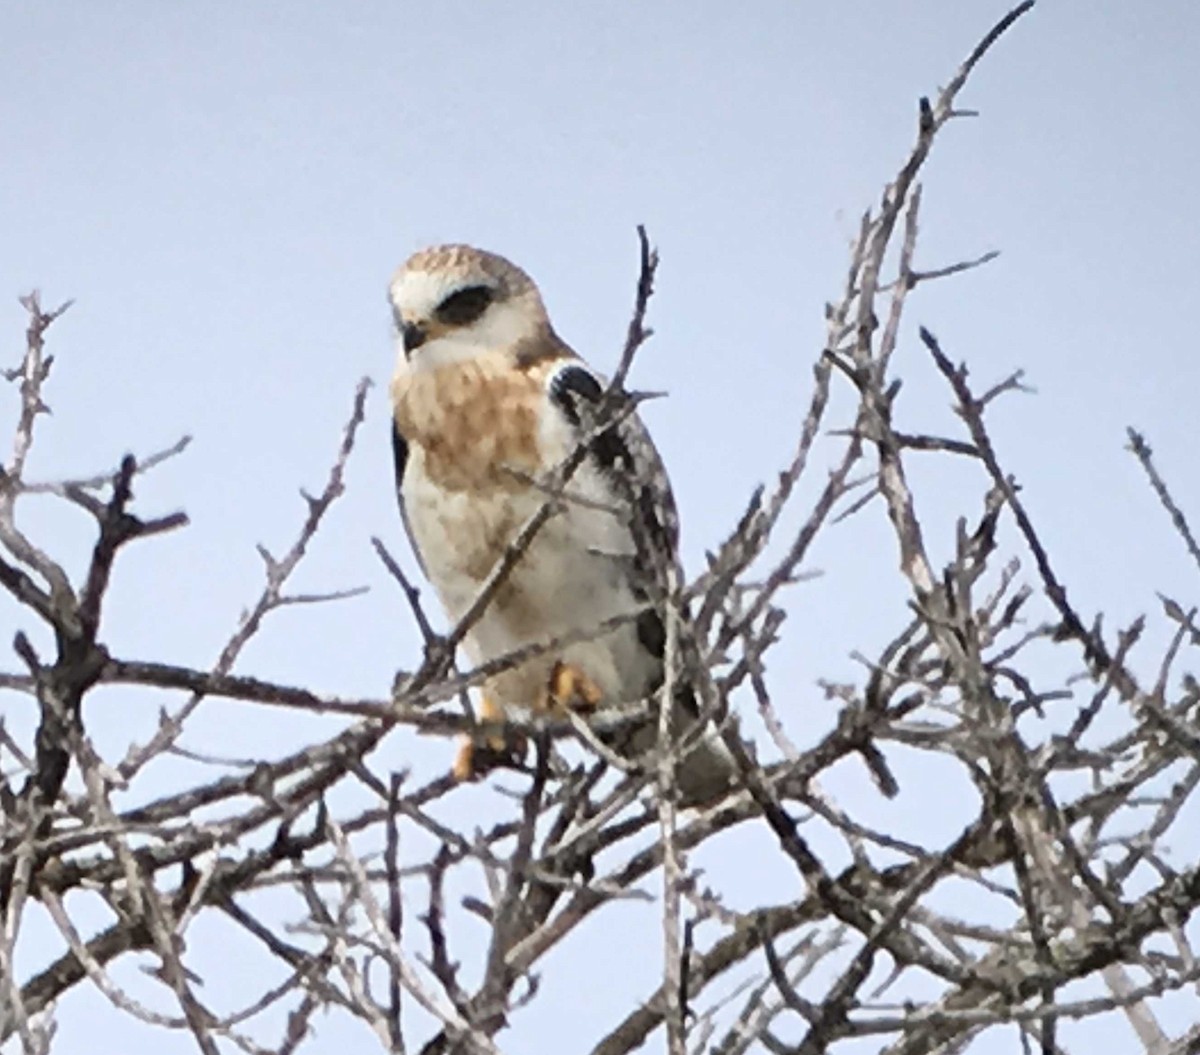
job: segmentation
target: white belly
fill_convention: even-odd
[[[568,501],[566,509],[547,520],[463,643],[475,664],[498,659],[520,648],[577,631],[589,632],[611,617],[635,612],[640,605],[631,588],[628,560],[634,549],[628,528],[615,514]],[[450,619],[456,622],[471,605],[505,548],[543,504],[545,495],[533,487],[453,491],[436,486],[425,473],[423,451],[412,448],[404,479],[405,508],[415,544]],[[660,677],[660,664],[640,643],[634,621],[611,631],[537,657],[498,675],[488,687],[502,705],[533,707],[541,700],[554,662],[560,660],[581,669],[600,689],[606,702],[629,702],[646,697]],[[574,475],[568,489],[594,498],[611,497],[586,463]]]

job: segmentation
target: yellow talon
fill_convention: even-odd
[[[527,749],[526,737],[517,733],[494,732],[478,738],[469,735],[461,739],[452,764],[452,774],[458,782],[474,780],[498,765],[509,764],[524,757]],[[558,660],[551,669],[541,709],[551,712],[568,710],[592,710],[601,703],[604,695],[593,679],[576,666]],[[478,717],[481,722],[502,722],[505,718],[504,708],[491,696],[486,693],[481,698]]]
[[[580,669],[558,660],[552,669],[549,681],[547,709],[592,709],[599,705],[604,695],[594,681]]]
[[[481,743],[469,735],[461,738],[452,766],[452,774],[457,781],[463,782],[475,779],[500,763],[523,757],[526,750],[526,738],[519,734],[490,733]],[[505,718],[504,708],[486,693],[481,699],[478,718],[482,722],[502,722]]]
[[[452,767],[452,773],[456,781],[463,782],[472,780],[477,776],[475,762],[475,748],[474,741],[468,737],[461,740],[455,755]]]

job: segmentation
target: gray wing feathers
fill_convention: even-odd
[[[600,430],[591,441],[589,455],[593,464],[607,479],[621,502],[628,508],[638,554],[637,571],[644,578],[643,588],[661,579],[661,571],[677,561],[679,527],[677,510],[664,465],[648,433],[627,397],[617,397],[613,423]],[[594,428],[604,395],[604,387],[598,377],[576,362],[572,362],[552,376],[548,388],[550,399],[571,425],[580,430]]]
[[[678,566],[678,512],[663,463],[642,421],[628,403],[615,406],[617,421],[598,432],[591,442],[590,459],[607,478],[622,504],[628,508],[637,554],[632,568],[634,593],[643,597],[662,596],[666,570]],[[714,728],[705,728],[697,737],[693,725],[699,711],[690,684],[678,685],[673,706],[673,723],[679,734],[695,737],[694,745],[682,758],[676,775],[682,805],[700,805],[718,798],[729,789],[734,772],[734,761]],[[573,362],[551,378],[549,389],[551,400],[572,425],[581,429],[595,427],[594,417],[603,399],[604,387],[600,380],[583,366]],[[660,612],[649,608],[638,621],[639,640],[648,651],[661,661],[665,648],[665,632]],[[637,726],[617,749],[637,756],[653,748],[658,736],[657,719]]]

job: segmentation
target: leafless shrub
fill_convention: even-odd
[[[1200,1032],[1168,1038],[1156,1002],[1200,983],[1188,922],[1200,898],[1200,862],[1171,850],[1200,779],[1200,690],[1183,657],[1200,639],[1195,607],[1182,598],[1160,599],[1172,636],[1163,656],[1137,655],[1144,621],[1113,630],[1074,607],[986,425],[991,403],[1021,387],[1021,373],[978,385],[928,330],[921,351],[936,363],[962,423],[955,437],[899,431],[893,421],[901,390],[894,364],[903,313],[914,290],[990,260],[917,268],[921,169],[938,135],[962,115],[956,100],[977,62],[1032,4],[1021,3],[986,35],[936,99],[920,101],[915,145],[876,206],[863,216],[840,297],[827,307],[828,341],[814,361],[812,394],[793,455],[771,484],[760,488],[695,580],[669,583],[675,678],[689,678],[739,763],[739,785],[709,809],[677,811],[659,791],[672,762],[627,774],[578,718],[524,724],[533,747],[518,796],[487,829],[456,830],[437,809],[457,788],[448,776],[421,785],[379,763],[381,744],[408,731],[445,737],[473,728],[466,694],[488,671],[456,671],[453,653],[467,622],[440,636],[382,541],[375,547],[409,602],[426,647],[419,664],[378,699],[348,699],[237,674],[238,658],[265,621],[283,606],[334,599],[291,592],[292,576],[340,493],[369,395],[361,384],[324,487],[307,500],[293,544],[280,556],[263,549],[264,585],[210,670],[132,659],[105,647],[104,600],[122,548],[185,526],[185,515],[134,513],[134,485],[187,442],[97,477],[47,484],[26,479],[52,363],[44,340],[58,314],[31,295],[25,357],[7,377],[20,391],[13,450],[0,478],[0,580],[20,618],[48,628],[54,648],[43,655],[22,631],[12,641],[18,667],[0,677],[8,708],[36,708],[36,732],[24,739],[0,724],[0,909],[0,1033],[13,1051],[51,1051],[56,1007],[74,987],[89,986],[148,1029],[189,1034],[202,1051],[294,1052],[314,1044],[317,1016],[345,1015],[365,1023],[383,1051],[496,1051],[504,1046],[504,1027],[538,998],[545,959],[622,901],[656,899],[663,924],[630,953],[662,959],[661,983],[598,1036],[546,1037],[542,1049],[632,1053],[657,1033],[669,1051],[824,1053],[864,1041],[892,1055],[966,1051],[979,1038],[1010,1032],[1026,1051],[1060,1052],[1075,1021],[1124,1015],[1147,1053],[1194,1051]],[[783,639],[782,590],[797,578],[815,540],[840,518],[886,514],[907,592],[890,644],[862,661],[861,683],[823,686],[837,713],[809,748],[794,747],[797,717],[769,693],[762,673]],[[211,778],[159,795],[138,794],[150,763],[176,754],[194,715],[216,697],[341,717],[340,730],[295,752],[240,768],[210,762]],[[841,762],[871,774],[876,796],[904,795],[888,763],[902,749],[959,775],[949,793],[975,806],[973,819],[951,840],[931,842],[918,816],[900,830],[880,830],[819,792],[819,777]],[[772,833],[775,856],[752,867],[795,872],[794,894],[739,909],[692,864],[698,849],[736,826],[761,826]],[[935,563],[909,468],[913,458],[967,459],[977,470],[976,492],[959,511],[952,559]],[[80,715],[84,696],[101,685],[138,686],[164,694],[159,727],[117,757],[103,757]],[[216,917],[263,966],[263,984],[232,1009],[208,1003],[188,943],[199,921]],[[92,520],[96,542],[81,580],[18,525],[17,505],[31,494],[52,495]],[[642,342],[657,260],[644,235],[636,305],[617,379],[623,381]],[[1156,469],[1146,440],[1130,431],[1131,447],[1191,555],[1200,558],[1183,510]],[[57,934],[57,947],[36,970],[20,969],[28,921],[36,907]],[[569,462],[547,486],[547,503],[492,575],[498,583],[554,508]],[[830,421],[829,394],[839,384],[855,398],[851,421]],[[117,968],[136,953],[154,981],[134,987]],[[554,965],[577,974],[580,989],[596,984],[584,957]],[[833,469],[813,470],[819,442]]]

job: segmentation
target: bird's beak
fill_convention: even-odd
[[[424,327],[417,323],[407,322],[402,327],[403,342],[406,356],[410,354],[427,340],[428,334]]]

